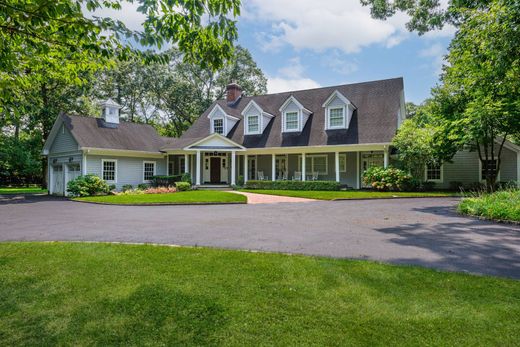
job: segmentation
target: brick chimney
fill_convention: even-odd
[[[226,86],[226,100],[228,104],[232,104],[234,103],[241,97],[242,93],[242,89],[238,84],[234,83],[231,83]]]

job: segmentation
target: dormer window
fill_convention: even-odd
[[[298,112],[286,112],[285,115],[285,130],[288,131],[296,131],[299,129],[298,118]]]
[[[351,118],[355,107],[346,97],[336,90],[329,97],[322,106],[325,108],[325,130],[348,129]]]
[[[259,116],[255,115],[251,115],[247,116],[247,129],[248,133],[258,133],[259,131]]]
[[[213,132],[222,135],[224,132],[224,120],[221,118],[217,118],[219,119],[213,119]]]
[[[252,100],[246,105],[241,114],[244,118],[244,135],[255,135],[262,134],[274,115],[264,111],[259,104]]]

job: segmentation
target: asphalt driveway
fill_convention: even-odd
[[[45,197],[25,197],[0,201],[0,241],[28,240],[107,241],[191,245],[281,252],[375,260],[395,263],[414,264],[448,270],[506,276],[520,279],[520,227],[493,223],[459,216],[453,211],[458,199],[450,198],[338,201],[242,205],[198,206],[159,206],[141,207],[96,205]]]

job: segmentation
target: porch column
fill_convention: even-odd
[[[237,152],[233,151],[231,153],[231,185],[236,185],[236,153]]]
[[[196,185],[199,186],[201,185],[201,169],[200,164],[201,166],[201,154],[200,150],[197,150],[196,155]]]
[[[169,154],[167,154],[166,159],[166,174],[167,176],[171,174],[169,171]]]
[[[304,181],[306,181],[306,154],[304,153],[302,153],[302,170],[301,172],[302,176],[301,180]]]
[[[248,156],[246,153],[244,156],[244,183],[248,181]]]
[[[189,165],[188,167],[189,160],[189,156],[190,155],[186,154],[184,156],[185,165],[184,163],[184,173],[189,173]]]
[[[340,176],[339,159],[339,152],[335,152],[335,173],[336,181],[339,182],[340,182]]]
[[[276,155],[274,154],[272,154],[272,181],[275,181],[276,179]]]
[[[359,189],[361,188],[360,181],[360,152],[357,152],[356,155],[356,185],[357,189]]]
[[[385,146],[384,149],[384,168],[387,168],[389,163],[389,153],[388,146]]]

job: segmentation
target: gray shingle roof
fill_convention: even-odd
[[[400,108],[401,94],[403,90],[403,78],[390,79],[305,90],[249,97],[243,97],[232,106],[228,106],[225,100],[219,100],[213,103],[185,134],[181,137],[177,143],[173,142],[164,148],[173,148],[178,144],[188,145],[184,140],[204,138],[210,134],[210,122],[207,116],[217,103],[230,115],[241,119],[226,137],[248,148],[333,145],[350,144],[387,143],[391,141],[397,129],[397,116]],[[325,130],[325,110],[322,105],[336,89],[358,108],[353,114],[348,130]],[[292,94],[303,106],[313,112],[301,133],[282,133],[280,107]],[[275,116],[269,123],[261,135],[244,135],[244,123],[241,112],[252,99],[265,111]]]

